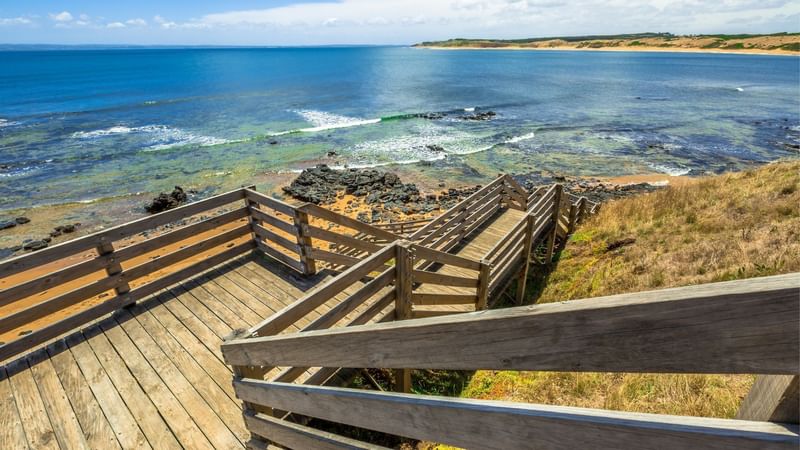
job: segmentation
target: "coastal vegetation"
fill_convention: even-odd
[[[800,53],[800,33],[785,33],[768,34],[718,34],[696,35],[676,35],[669,33],[650,33],[603,35],[547,37],[509,40],[485,39],[470,39],[458,38],[445,41],[425,42],[416,45],[417,47],[458,49],[465,48],[522,49],[586,49],[637,50],[706,51],[732,51],[766,53]]]
[[[581,225],[567,242],[551,272],[545,276],[535,277],[527,294],[529,301],[544,303],[795,272],[800,271],[800,161],[772,163],[759,169],[700,179],[693,182],[606,203],[599,214]],[[641,412],[732,418],[753,382],[753,376],[526,372],[478,371],[460,394],[465,397],[611,409]]]

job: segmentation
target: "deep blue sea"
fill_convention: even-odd
[[[178,184],[213,191],[320,163],[353,167],[402,164],[401,170],[444,174],[469,181],[504,172],[553,172],[588,175],[620,175],[640,173],[697,174],[742,168],[785,157],[797,157],[800,140],[800,61],[799,57],[684,53],[537,51],[441,51],[394,47],[368,48],[144,49],[0,52],[0,210],[124,196],[137,192],[159,192]],[[492,111],[487,120],[472,120],[476,114]]]

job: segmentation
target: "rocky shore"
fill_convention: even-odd
[[[556,174],[550,175],[544,175],[537,173],[522,174],[513,176],[525,189],[531,189],[537,186],[548,185],[556,183],[562,184],[565,190],[576,195],[583,196],[594,202],[600,203],[628,196],[651,192],[665,187],[648,183],[635,183],[623,184],[607,182],[597,178],[574,177]]]

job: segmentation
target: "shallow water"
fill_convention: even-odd
[[[655,171],[671,175],[696,174],[742,168],[784,157],[797,157],[800,140],[800,67],[797,57],[681,53],[469,51],[436,51],[390,47],[386,48],[185,49],[0,52],[0,210],[164,191],[177,184],[209,192],[240,185],[257,176],[301,169],[319,161],[340,166],[358,167],[426,161],[413,170],[441,178],[481,179],[499,172],[552,171],[590,175],[620,175]],[[469,121],[463,117],[490,110],[498,114],[489,121]],[[416,116],[423,113],[445,113],[438,120]]]

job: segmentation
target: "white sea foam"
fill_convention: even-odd
[[[739,87],[738,87],[735,89],[739,92],[743,92],[744,90],[743,88]]]
[[[297,110],[291,111],[299,115],[315,126],[279,132],[268,133],[269,136],[279,136],[296,133],[311,133],[337,129],[354,127],[380,123],[382,119],[369,119],[357,118],[339,115],[322,111],[310,110]]]
[[[150,144],[144,147],[146,151],[156,151],[185,146],[197,146],[202,147],[241,142],[243,140],[231,140],[209,136],[197,135],[187,131],[162,125],[149,125],[137,127],[131,127],[119,125],[105,129],[96,130],[87,132],[74,132],[71,137],[78,139],[94,139],[118,135],[137,134],[141,134],[145,136]]]
[[[477,109],[474,107],[467,107],[469,108],[464,108],[464,111],[467,112],[473,112]]]
[[[16,125],[18,125],[18,122],[10,121],[6,119],[0,119],[0,128],[8,127]]]
[[[681,176],[686,175],[691,172],[691,169],[680,167],[671,166],[662,164],[648,163],[648,166],[660,173],[664,173],[671,176]]]
[[[521,142],[527,140],[532,139],[536,136],[534,132],[531,132],[526,134],[518,136],[513,137],[503,142],[505,144],[513,144]]]

